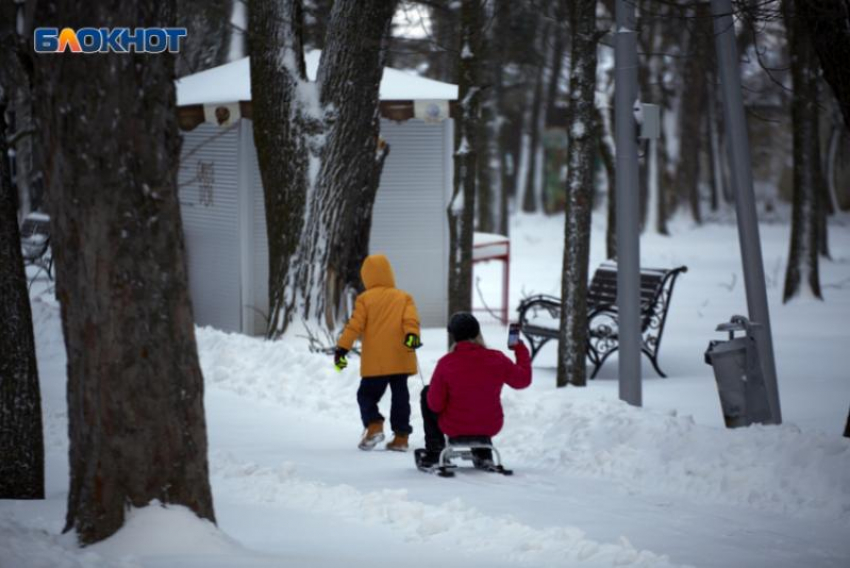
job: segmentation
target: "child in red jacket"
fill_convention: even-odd
[[[448,329],[455,343],[453,350],[439,360],[429,386],[423,389],[421,399],[426,450],[422,460],[425,465],[436,463],[445,444],[445,436],[496,436],[503,426],[503,413],[500,400],[501,391],[504,383],[516,389],[522,389],[530,386],[532,377],[530,356],[524,344],[520,341],[515,347],[516,364],[499,351],[486,348],[480,334],[480,325],[473,315],[461,312],[452,316]],[[490,459],[489,450],[481,450],[482,455],[476,457],[483,460]]]

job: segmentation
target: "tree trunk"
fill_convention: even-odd
[[[607,184],[606,199],[607,203],[606,238],[606,259],[613,259],[617,257],[616,236],[616,180],[615,153],[610,120],[606,120],[606,116],[610,116],[608,108],[602,109],[597,108],[594,115],[596,135],[599,153],[606,172]]]
[[[510,224],[509,215],[509,199],[515,192],[515,184],[513,180],[512,172],[515,168],[511,152],[509,124],[509,106],[504,81],[504,68],[503,63],[506,59],[507,53],[504,38],[510,37],[511,11],[511,0],[495,0],[494,11],[494,39],[491,50],[493,66],[494,94],[496,100],[495,135],[499,165],[499,182],[498,219],[496,232],[508,237]]]
[[[470,311],[472,307],[472,250],[474,213],[476,190],[476,163],[478,152],[475,146],[480,116],[479,50],[481,41],[481,0],[463,0],[461,7],[461,27],[458,65],[457,63],[460,107],[460,117],[456,120],[453,194],[447,211],[450,238],[449,267],[449,315],[459,311]]]
[[[546,213],[554,213],[557,206],[551,201],[558,201],[550,190],[547,178],[547,153],[543,140],[548,128],[552,126],[567,126],[558,115],[559,108],[557,103],[562,95],[560,85],[563,74],[565,47],[565,40],[568,36],[567,15],[567,9],[566,2],[559,1],[555,3],[554,14],[555,21],[552,25],[552,43],[550,68],[545,99],[545,112],[541,114],[540,125],[539,161],[536,165],[539,175],[536,180],[536,185],[538,189],[539,205],[540,210]]]
[[[705,136],[709,143],[706,146],[710,190],[711,194],[710,199],[711,209],[714,213],[719,210],[720,197],[723,191],[721,187],[723,182],[719,140],[719,130],[716,115],[716,86],[714,80],[714,73],[709,71],[709,79],[706,85],[706,107],[707,111],[705,115]]]
[[[519,180],[523,185],[523,193],[522,210],[528,213],[537,211],[540,204],[537,201],[538,169],[537,165],[538,157],[538,148],[540,144],[541,116],[545,115],[543,107],[544,103],[544,85],[546,81],[546,49],[552,27],[551,23],[546,22],[539,43],[540,49],[533,94],[531,98],[531,103],[526,115],[527,119],[526,125],[528,129],[527,147],[523,148],[524,157],[526,167],[524,180]]]
[[[686,60],[684,66],[683,86],[679,118],[680,154],[677,182],[680,197],[687,200],[693,220],[698,224],[702,224],[701,202],[699,188],[699,163],[701,147],[702,115],[706,105],[706,72],[704,62],[711,48],[712,33],[707,27],[712,23],[708,4],[698,4],[695,9],[694,23],[688,42],[687,50],[690,56]]]
[[[490,143],[496,132],[494,128],[495,118],[490,99],[486,96],[487,102],[481,105],[481,119],[478,130],[476,144],[481,154],[477,162],[477,190],[478,194],[476,199],[477,209],[477,230],[486,233],[493,233],[496,225],[495,218],[495,203],[498,196],[494,189],[494,182],[491,167],[491,162],[493,150]]]
[[[661,130],[659,138],[655,142],[650,141],[645,144],[646,156],[641,177],[641,231],[649,230],[665,235],[669,234],[667,227],[667,221],[670,211],[668,205],[669,200],[667,167],[673,159],[668,154],[668,147],[664,125],[666,113],[676,112],[667,102],[663,86],[663,76],[666,70],[662,66],[658,54],[646,57],[646,64],[639,67],[640,89],[652,103],[657,104],[661,107]],[[664,52],[669,46],[669,42],[664,39],[665,35],[663,27],[665,18],[656,18],[649,35],[638,45],[641,50],[655,54]],[[648,45],[640,45],[648,41]]]
[[[565,236],[561,295],[562,299],[559,332],[557,384],[560,388],[570,383],[579,386],[586,386],[587,296],[593,170],[596,140],[594,123],[597,56],[596,51],[596,0],[576,0],[572,7],[572,28],[573,32],[570,65],[570,91],[571,95],[568,125],[568,172],[566,185],[565,224]]]
[[[817,102],[817,76],[815,55],[805,27],[801,19],[793,13],[791,2],[785,2],[785,22],[788,33],[793,88],[792,103],[793,141],[793,182],[794,188],[791,237],[788,266],[786,271],[783,301],[787,302],[801,292],[805,285],[815,297],[820,298],[818,233],[819,197],[818,182],[823,177],[818,175],[821,163],[815,146],[819,145]],[[794,2],[792,6],[797,7],[802,2]]]
[[[11,86],[18,83],[13,76],[18,40],[12,25],[15,21],[15,5],[9,1],[0,7],[0,124],[0,298],[0,364],[0,475],[0,499],[44,499],[44,454],[39,379],[37,369],[31,311],[22,256],[15,195],[7,160],[6,115],[8,96],[15,94]]]
[[[494,181],[494,170],[492,166],[497,148],[495,142],[498,138],[497,105],[494,88],[485,88],[480,95],[481,118],[478,127],[475,144],[479,154],[476,164],[477,170],[477,195],[476,200],[477,222],[477,231],[492,233],[496,226],[496,207],[499,198],[497,190],[499,186]],[[491,55],[492,40],[482,31],[476,56],[483,63],[479,65],[479,84],[490,86],[494,83],[494,68],[497,64]],[[484,12],[491,6],[485,1],[480,9],[482,20],[490,21],[493,15]]]
[[[307,81],[303,56],[303,10],[299,0],[263,0],[252,3],[249,22],[255,141],[264,189],[269,250],[269,337],[280,337],[295,317],[333,329],[342,318],[346,295],[360,289],[359,266],[367,254],[372,208],[388,147],[380,138],[379,89],[385,61],[386,45],[395,2],[338,0],[334,3],[315,84]]]
[[[844,433],[844,437],[846,437],[850,438],[850,412],[849,410],[847,421],[845,427]]]
[[[177,25],[187,28],[189,32],[182,43],[180,52],[176,55],[176,75],[182,77],[226,63],[228,57],[232,32],[231,19],[233,0],[178,0],[177,5]]]
[[[36,66],[40,118],[48,150],[48,190],[56,272],[56,292],[60,303],[67,356],[70,482],[66,530],[74,530],[83,545],[107,538],[121,528],[128,506],[143,507],[155,500],[190,507],[199,517],[215,520],[209,482],[202,377],[197,354],[176,182],[180,141],[177,123],[174,81],[174,57],[168,53],[156,55],[120,54],[40,56]],[[78,27],[84,21],[112,22],[127,13],[135,14],[138,26],[157,27],[174,25],[175,2],[128,0],[120,5],[55,1],[43,11],[43,25]]]
[[[436,46],[436,51],[433,55],[433,60],[429,66],[430,74],[433,78],[445,82],[452,82],[457,74],[457,54],[454,49],[457,36],[458,2],[451,0],[432,0],[430,14],[431,18],[432,38]]]
[[[816,2],[802,0],[795,3],[796,15],[802,19],[819,60],[825,79],[831,87],[840,107],[846,128],[850,131],[850,67],[847,63],[850,58],[850,4],[845,0],[823,0]]]

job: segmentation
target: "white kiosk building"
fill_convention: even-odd
[[[190,290],[197,324],[254,335],[265,333],[268,310],[268,253],[263,192],[252,132],[249,59],[243,59],[180,79],[177,83],[177,105],[183,140],[178,185],[186,247]],[[423,326],[442,326],[446,324],[448,299],[447,282],[449,241],[446,210],[451,193],[453,170],[453,128],[449,113],[449,102],[457,99],[457,87],[385,67],[381,88],[381,135],[390,145],[375,203],[369,251],[385,253],[393,264],[398,287],[410,292],[415,299]],[[306,56],[308,77],[314,81],[320,53],[313,51]]]

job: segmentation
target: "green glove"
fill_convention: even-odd
[[[405,338],[404,345],[409,348],[414,350],[420,348],[422,344],[418,335],[412,333],[408,333]]]
[[[337,348],[334,353],[334,361],[335,367],[337,371],[341,371],[346,368],[348,364],[346,357],[348,350],[341,348]]]

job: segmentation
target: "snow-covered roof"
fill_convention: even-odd
[[[184,77],[176,81],[178,106],[184,106],[200,104],[227,103],[251,100],[250,67],[249,58],[245,57],[227,64]],[[380,99],[385,101],[400,100],[457,100],[458,85],[440,82],[385,66],[380,89]],[[308,79],[315,80],[321,52],[315,49],[305,55]]]

